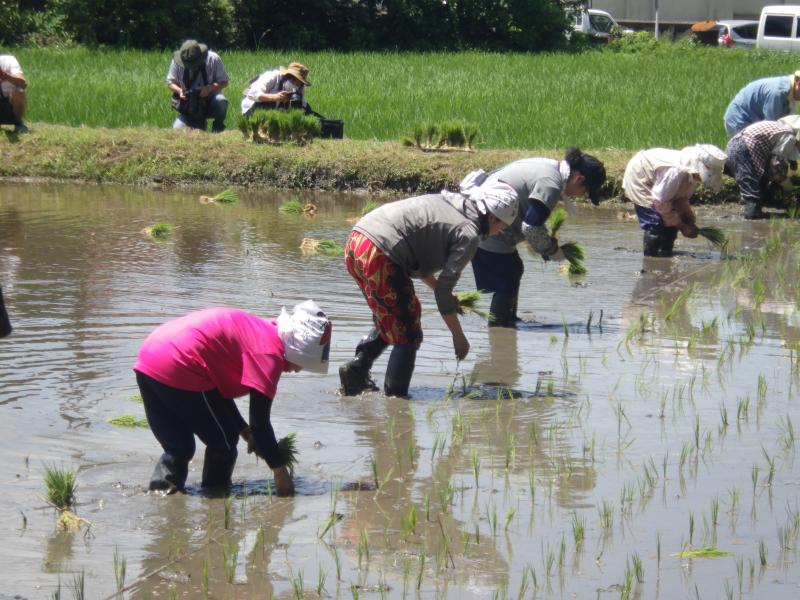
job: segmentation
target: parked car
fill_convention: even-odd
[[[621,31],[624,33],[629,33],[633,30],[625,29],[621,29],[616,20],[606,11],[595,9],[589,9],[583,8],[572,13],[573,21],[573,30],[596,38],[609,39],[612,37],[614,31]]]
[[[746,20],[726,20],[717,22],[718,29],[717,34],[717,43],[728,48],[751,48],[756,45],[759,23],[758,21]]]
[[[800,6],[794,5],[773,5],[764,7],[761,12],[758,29],[756,46],[760,48],[789,51],[800,51],[800,29],[797,24],[800,19]]]

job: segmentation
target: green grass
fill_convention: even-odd
[[[45,465],[44,481],[46,489],[46,500],[58,509],[65,510],[71,507],[75,502],[77,471],[69,468],[60,468],[54,465]]]
[[[675,48],[647,54],[592,52],[581,54],[543,54],[471,52],[451,53],[353,53],[300,51],[289,54],[272,51],[247,52],[218,49],[232,80],[224,92],[231,103],[227,119],[228,128],[235,130],[242,90],[250,79],[270,66],[284,64],[291,58],[309,65],[314,84],[306,96],[313,108],[329,118],[343,119],[348,138],[394,140],[409,134],[409,124],[458,120],[471,123],[481,130],[481,146],[496,148],[561,148],[574,144],[593,149],[613,147],[632,150],[650,146],[677,147],[701,141],[725,146],[722,118],[727,103],[744,84],[760,77],[792,73],[797,65],[793,53],[731,52],[716,48]],[[17,48],[8,50],[18,58],[30,82],[28,121],[99,127],[170,127],[177,113],[169,107],[165,82],[171,51],[159,51]],[[509,85],[509,73],[532,74],[536,77],[518,76]]]

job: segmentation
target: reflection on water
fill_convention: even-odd
[[[527,597],[593,597],[605,589],[616,596],[635,557],[644,564],[644,577],[632,587],[641,598],[722,597],[727,585],[749,597],[792,597],[800,576],[793,568],[800,531],[794,453],[800,305],[793,223],[727,223],[733,237],[732,257],[724,261],[701,241],[679,240],[675,259],[642,259],[638,226],[615,218],[615,211],[585,209],[565,225],[562,236],[587,246],[589,275],[572,281],[526,251],[518,330],[488,329],[476,315],[463,318],[473,353],[459,365],[430,293],[420,286],[425,336],[408,401],[372,393],[354,399],[337,396],[336,366],[346,360],[372,317],[339,259],[301,254],[304,237],[345,239],[364,197],[249,191],[234,206],[202,205],[197,194],[96,186],[6,184],[0,187],[0,279],[16,330],[0,347],[0,496],[10,541],[0,549],[4,572],[1,593],[41,597],[84,571],[88,597],[111,597],[117,588],[113,555],[125,559],[133,597],[252,598],[306,594],[348,598],[355,593],[448,598]],[[144,412],[129,397],[136,392],[131,367],[140,341],[160,322],[205,306],[230,305],[267,316],[311,296],[335,321],[330,375],[285,374],[272,413],[278,435],[297,430],[300,456],[296,498],[274,498],[266,465],[241,453],[230,498],[211,498],[194,489],[203,465],[191,464],[189,494],[163,498],[142,491],[159,449],[149,430],[120,430],[105,422],[110,416]],[[91,522],[91,535],[56,533],[54,513],[40,501],[42,463],[80,466],[78,513]],[[683,548],[706,545],[736,553],[734,560],[712,564],[669,556]],[[318,205],[315,217],[281,214],[278,205],[294,195]],[[141,231],[156,222],[171,223],[173,232],[164,242],[154,242]],[[769,556],[760,571],[759,546],[763,539]],[[469,269],[459,287],[473,285]]]

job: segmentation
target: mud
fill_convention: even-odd
[[[2,527],[0,597],[52,598],[60,584],[62,597],[78,597],[81,577],[86,598],[118,598],[113,557],[126,560],[125,596],[132,598],[273,598],[307,597],[476,598],[499,597],[796,598],[800,581],[796,551],[800,520],[794,429],[800,421],[797,396],[799,335],[796,224],[787,220],[744,223],[733,211],[701,208],[699,219],[730,232],[732,258],[724,260],[705,241],[680,239],[674,259],[642,259],[638,224],[617,217],[618,209],[583,209],[563,227],[562,238],[586,245],[588,276],[571,279],[526,251],[519,330],[488,330],[476,315],[462,320],[473,351],[458,364],[430,292],[420,289],[425,333],[409,401],[371,393],[352,399],[338,396],[336,370],[370,326],[370,314],[339,258],[301,255],[303,237],[344,241],[364,196],[244,192],[235,206],[201,205],[197,196],[221,190],[155,192],[108,186],[1,184],[0,188],[0,279],[16,331],[0,343],[0,497]],[[163,498],[143,491],[160,449],[148,429],[118,429],[105,420],[119,414],[143,415],[131,369],[139,343],[158,323],[202,306],[231,305],[267,316],[311,296],[335,321],[329,375],[285,374],[272,411],[277,435],[298,431],[297,496],[275,498],[266,466],[241,451],[230,498],[208,496],[198,489],[202,452],[191,465],[188,493]],[[43,465],[54,463],[79,469],[76,513],[92,523],[87,533],[57,532],[56,515],[43,501]],[[316,217],[282,215],[277,206],[291,197],[317,205]],[[672,554],[707,545],[733,553],[733,557],[686,559]],[[168,240],[156,243],[139,232],[157,221],[174,225]],[[472,274],[465,273],[458,288],[472,289]],[[387,361],[384,356],[374,368],[379,383]]]

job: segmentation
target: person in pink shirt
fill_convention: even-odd
[[[326,373],[332,324],[312,300],[296,305],[291,315],[284,308],[276,322],[234,308],[210,308],[194,312],[161,325],[148,336],[140,349],[134,369],[150,427],[164,451],[152,474],[148,489],[172,493],[183,489],[188,475],[188,465],[195,452],[195,434],[206,446],[201,486],[206,487],[229,486],[237,455],[237,445],[240,435],[248,444],[248,449],[266,461],[273,472],[277,493],[290,496],[294,490],[285,458],[279,448],[270,420],[270,410],[281,373],[304,370]],[[238,411],[234,398],[250,393],[249,426]]]

